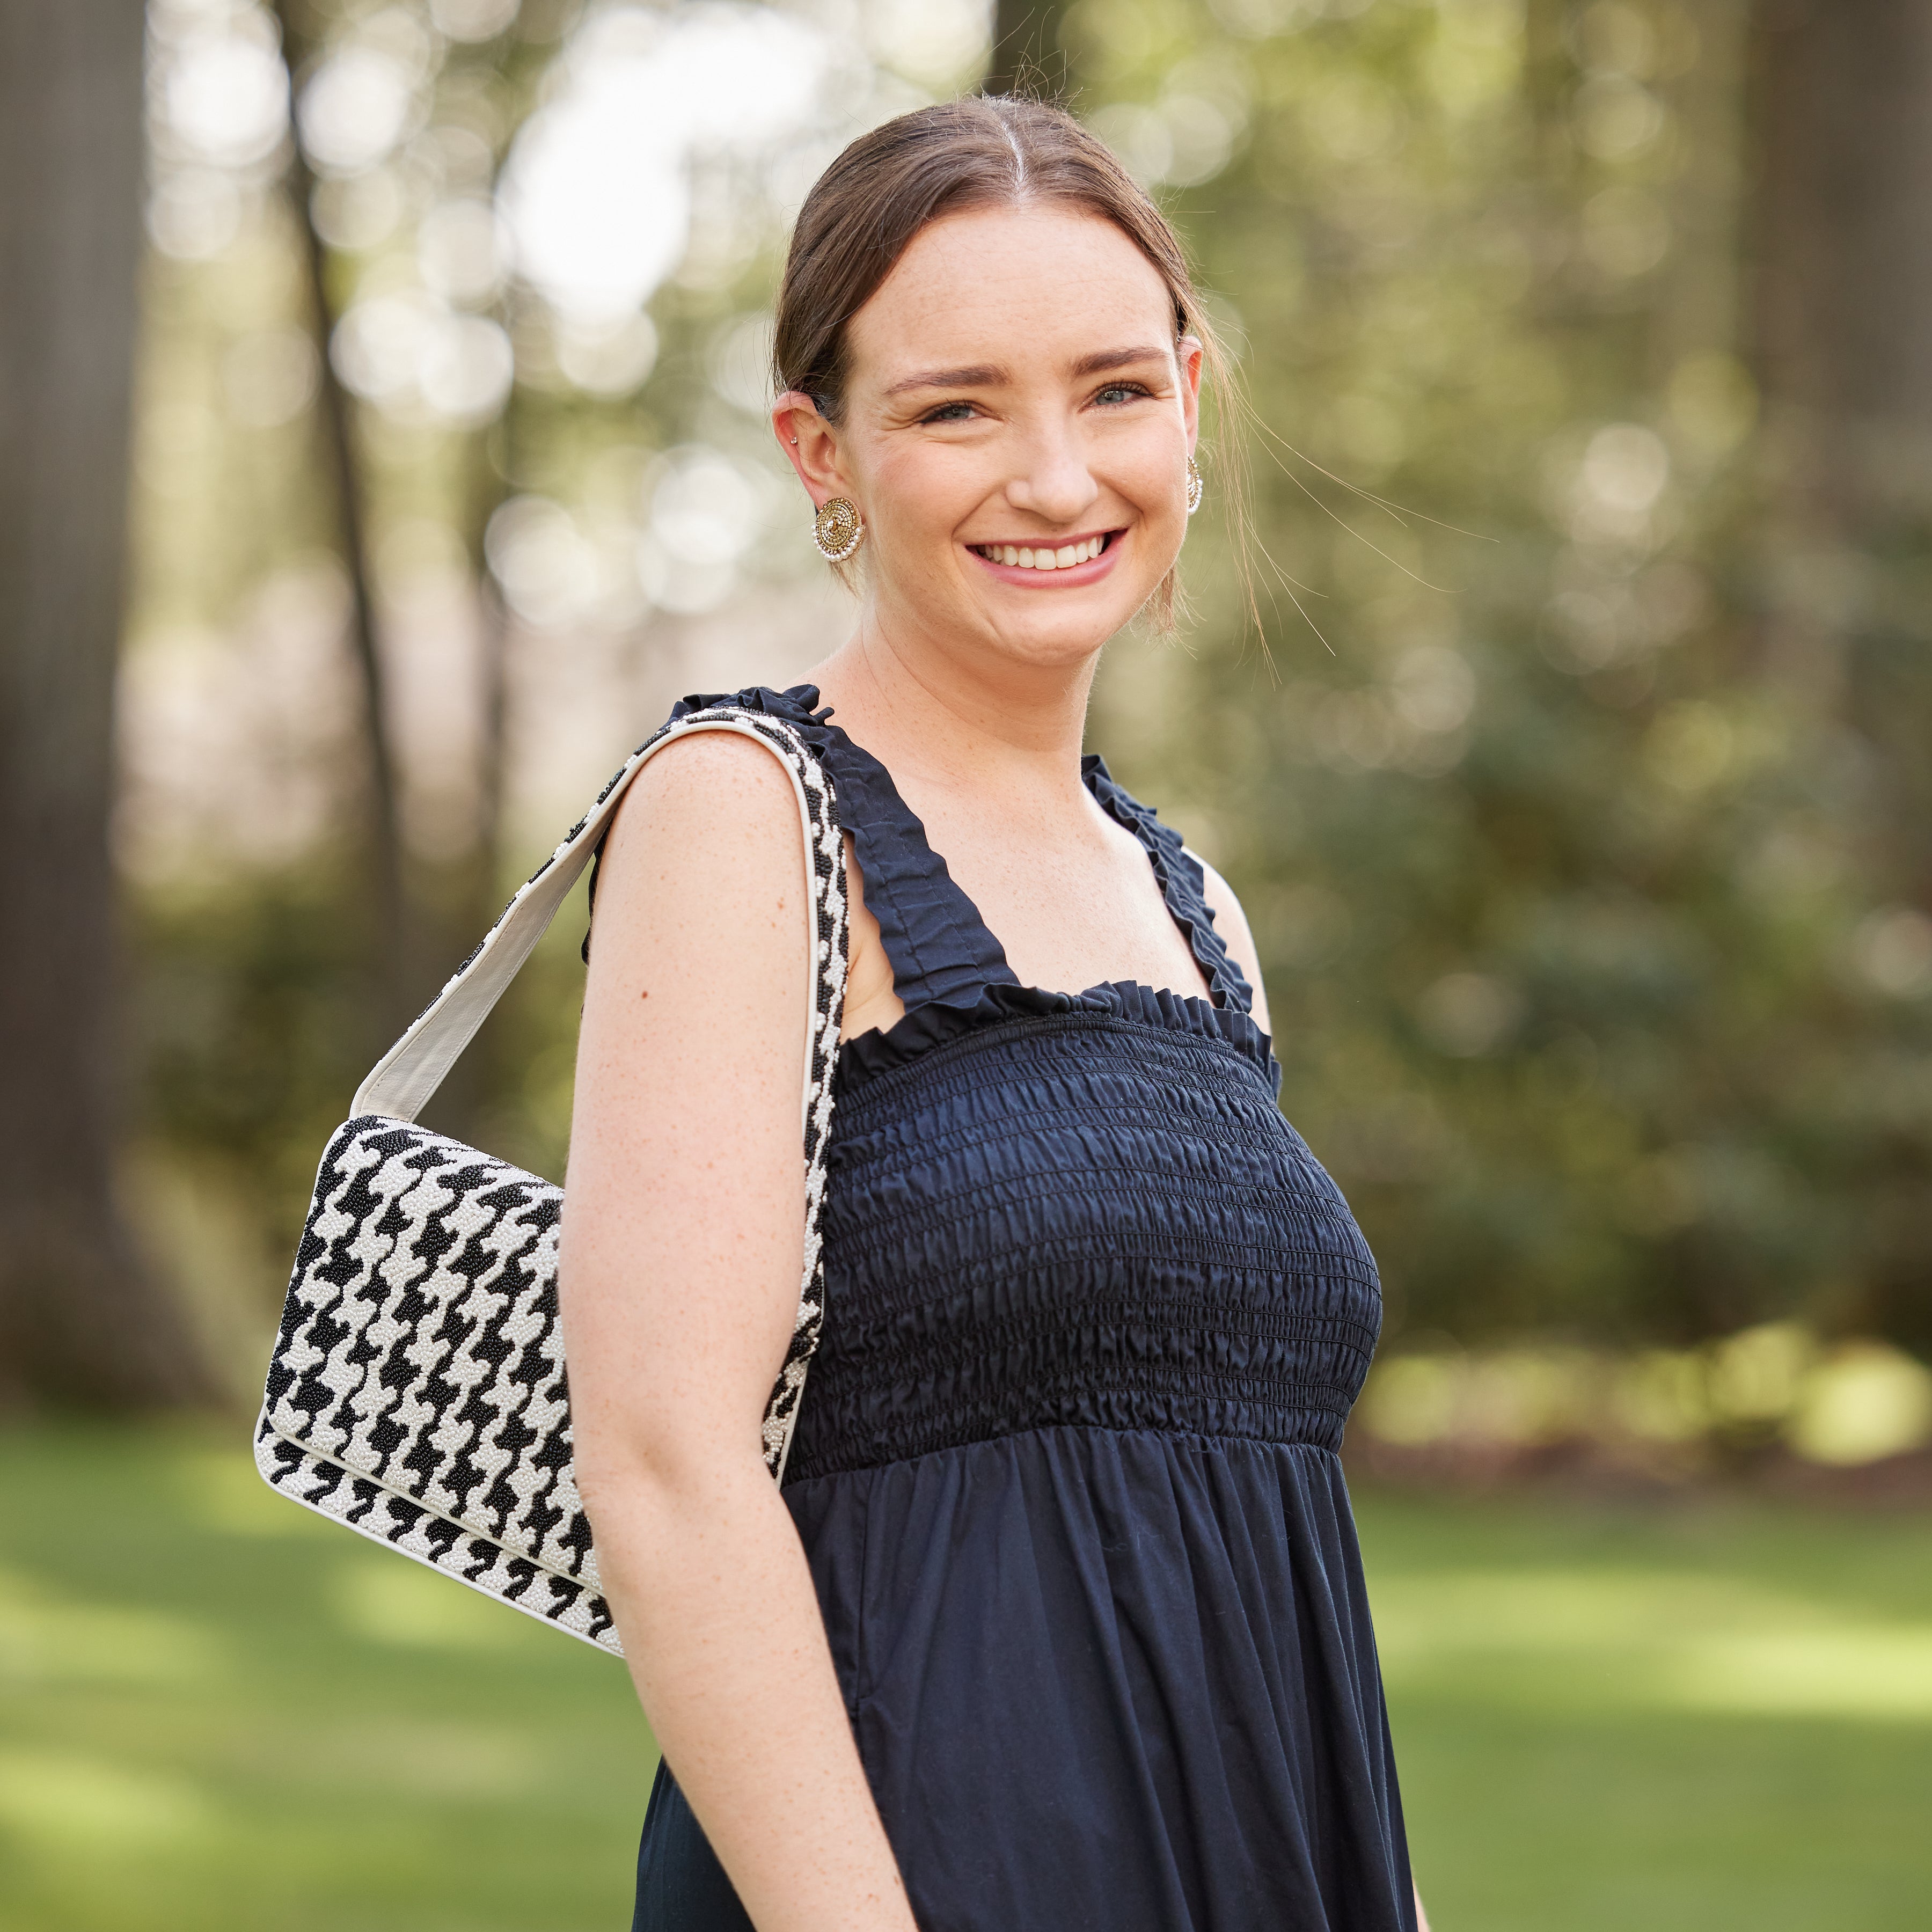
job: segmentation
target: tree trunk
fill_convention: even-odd
[[[1058,38],[1066,9],[1063,0],[997,0],[992,52],[984,91],[995,94],[1022,93],[1047,99],[1063,99],[1067,90],[1067,64]]]
[[[1932,506],[1932,8],[1919,0],[1762,0],[1754,32],[1757,135],[1757,357],[1778,476],[1778,510],[1799,559],[1780,623],[1777,668],[1821,697],[1834,696],[1842,664],[1844,597],[1855,576],[1833,553],[1881,545],[1924,524]]]
[[[368,880],[375,932],[374,1039],[384,1048],[419,1007],[416,936],[406,872],[400,816],[400,776],[390,732],[385,671],[378,636],[362,472],[356,446],[353,405],[336,372],[328,352],[337,318],[328,286],[327,250],[314,225],[312,210],[315,182],[292,126],[288,187],[320,374],[316,425],[337,513],[338,542],[351,592],[350,636],[362,699],[362,718],[370,800]],[[314,50],[302,32],[290,0],[274,0],[293,100],[297,82]]]
[[[0,0],[0,1405],[39,1401],[134,1407],[206,1400],[213,1387],[184,1318],[141,1266],[116,1207],[114,1175],[122,1074],[110,825],[113,782],[112,704],[123,590],[128,456],[141,223],[143,15],[140,0]]]
[[[1858,855],[1870,896],[1932,914],[1932,641],[1922,580],[1932,542],[1932,5],[1911,0],[1760,0],[1754,36],[1757,160],[1757,352],[1772,464],[1766,636],[1769,673],[1775,684],[1852,732],[1864,795]],[[1932,1288],[1924,1237],[1925,1166],[1923,1138],[1891,1117],[1884,1102],[1860,1172],[1872,1190],[1864,1209],[1885,1256],[1863,1287],[1856,1318],[1932,1355]],[[1892,1050],[1900,1067],[1918,1050],[1916,1025],[1903,1014]]]
[[[507,773],[508,613],[484,555],[484,535],[491,516],[508,494],[491,445],[500,438],[500,461],[508,467],[520,404],[513,392],[504,417],[493,430],[470,438],[470,470],[465,538],[474,592],[480,730],[475,776],[476,805],[470,850],[454,866],[455,890],[448,898],[440,938],[440,970],[449,972],[482,940],[502,909],[503,817]],[[441,1130],[471,1140],[484,1140],[494,1124],[493,1112],[501,1097],[501,1070],[496,1060],[496,1024],[488,1021],[449,1072],[424,1115]]]

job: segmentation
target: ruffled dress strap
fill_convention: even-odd
[[[1113,778],[1100,755],[1090,753],[1082,759],[1082,777],[1096,800],[1114,820],[1134,834],[1148,852],[1170,914],[1186,937],[1209,988],[1214,1006],[1248,1016],[1252,1011],[1253,992],[1215,926],[1212,911],[1206,902],[1204,870],[1173,829],[1161,823],[1153,809],[1140,803]]]
[[[896,991],[908,1016],[928,1005],[970,1010],[990,988],[1018,986],[1002,947],[926,838],[923,824],[904,802],[884,766],[831,722],[830,709],[819,710],[818,688],[802,684],[781,692],[758,686],[729,694],[694,695],[680,700],[672,718],[724,703],[783,718],[812,746],[832,780],[838,822],[852,839],[864,886],[866,907],[878,923],[884,949],[894,971]]]
[[[671,718],[725,704],[782,719],[813,748],[832,783],[836,819],[853,839],[868,909],[876,920],[904,1013],[893,1025],[844,1042],[838,1067],[842,1093],[909,1064],[950,1040],[1001,1023],[1078,1014],[1113,1018],[1222,1042],[1246,1058],[1275,1091],[1280,1076],[1268,1037],[1252,1020],[1252,992],[1220,937],[1205,900],[1203,871],[1174,831],[1115,782],[1097,754],[1082,758],[1082,778],[1098,804],[1142,844],[1171,916],[1188,939],[1208,988],[1208,999],[1129,981],[1105,982],[1075,993],[1023,986],[972,900],[957,884],[884,765],[835,724],[815,686],[802,684],[782,692],[754,686],[734,693],[692,694],[678,702]]]

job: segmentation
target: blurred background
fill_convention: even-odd
[[[1255,418],[1219,402],[1179,640],[1130,633],[1109,648],[1091,738],[1240,891],[1267,964],[1288,1112],[1348,1194],[1383,1265],[1388,1324],[1349,1445],[1419,1872],[1439,1931],[1906,1927],[1932,1881],[1932,8],[1918,0],[0,0],[0,1918],[27,1928],[574,1928],[622,1924],[652,1747],[614,1666],[278,1502],[253,1476],[245,1430],[318,1152],[362,1074],[627,752],[683,692],[794,681],[850,624],[766,424],[770,308],[791,211],[843,143],[896,112],[982,84],[1064,96],[1160,197],[1192,248]],[[560,1178],[569,1124],[581,903],[570,908],[432,1109],[435,1124]],[[1260,622],[1248,618],[1222,515],[1244,461],[1254,476]]]

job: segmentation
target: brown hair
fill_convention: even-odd
[[[1176,338],[1190,334],[1202,344],[1208,370],[1225,397],[1232,397],[1228,361],[1198,301],[1181,244],[1166,219],[1107,147],[1063,108],[1024,98],[974,95],[907,112],[860,136],[833,160],[810,191],[794,226],[777,308],[772,362],[779,389],[807,394],[828,422],[841,420],[849,370],[849,325],[923,228],[943,217],[974,208],[1054,202],[1082,209],[1120,230],[1160,274],[1172,300]],[[1150,602],[1161,628],[1172,628],[1178,586],[1171,571]],[[1229,475],[1228,507],[1238,535],[1246,519],[1240,477]]]

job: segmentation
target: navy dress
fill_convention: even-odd
[[[824,1215],[827,1315],[784,1478],[866,1771],[923,1932],[1414,1932],[1408,1858],[1357,1540],[1337,1451],[1378,1334],[1381,1300],[1374,1262],[1340,1192],[1275,1104],[1280,1074],[1180,840],[1088,758],[1082,770],[1100,805],[1138,838],[1212,993],[1211,1001],[1124,981],[1071,994],[1024,988],[880,764],[844,736],[808,686],[736,695],[797,728],[826,765],[906,1013],[893,1028],[849,1040],[842,1055]],[[748,1932],[749,1921],[668,1770],[659,1769],[639,1853],[637,1932]]]

